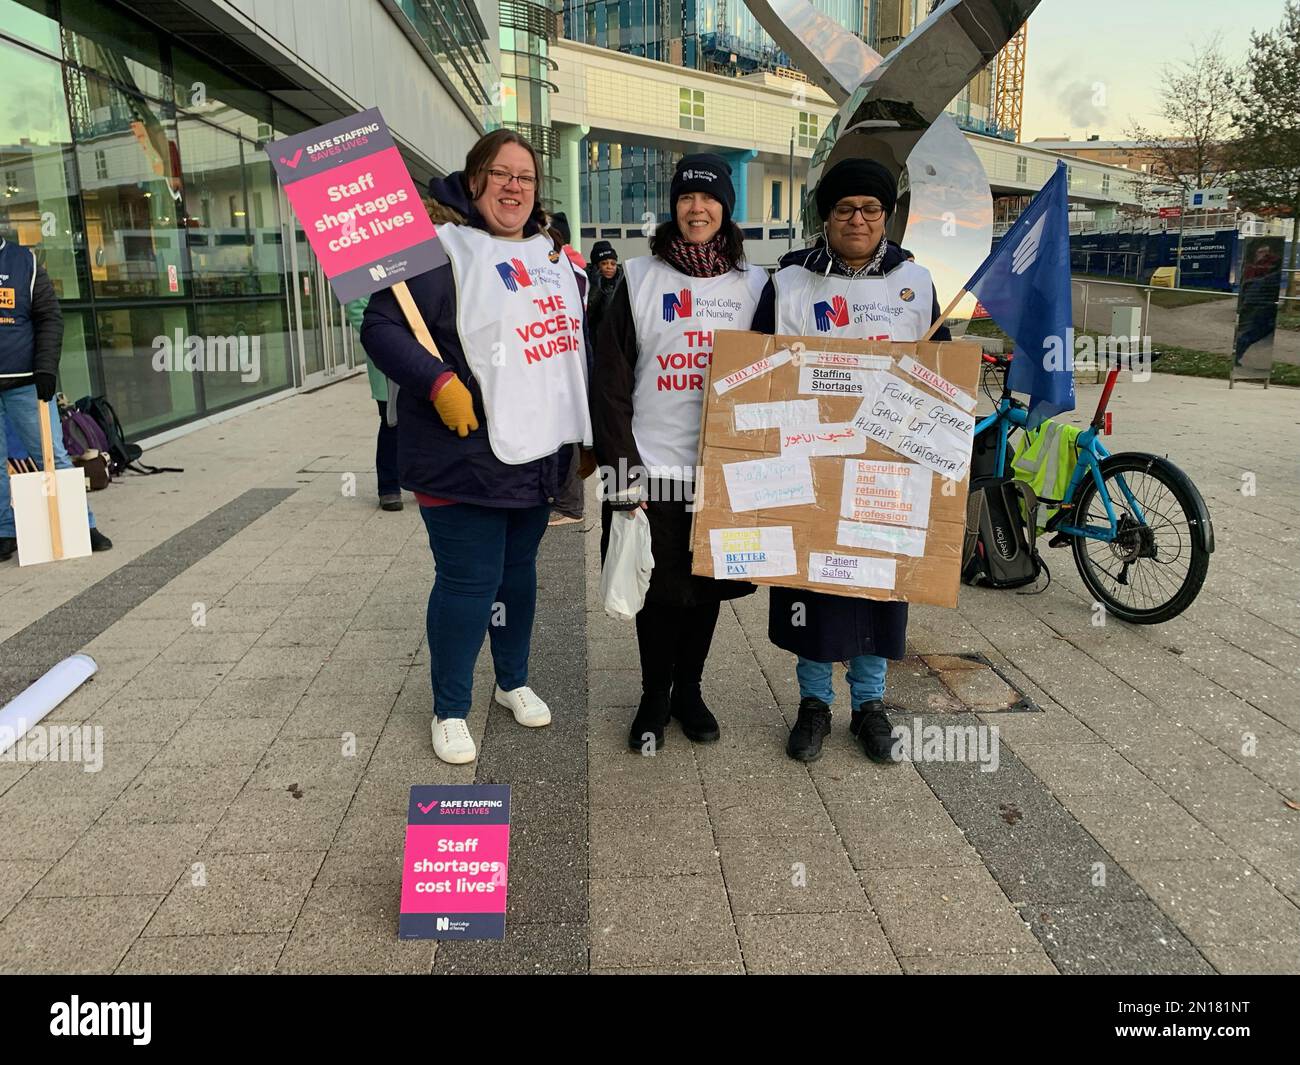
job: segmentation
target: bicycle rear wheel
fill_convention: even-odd
[[[1174,465],[1153,455],[1115,455],[1102,462],[1101,475],[1120,526],[1115,540],[1109,542],[1075,535],[1072,546],[1077,569],[1088,590],[1112,615],[1135,624],[1155,624],[1169,620],[1184,611],[1200,591],[1206,577],[1210,553],[1197,519],[1203,508],[1192,481]],[[1071,525],[1108,528],[1110,522],[1093,477],[1086,477],[1076,495]],[[1139,519],[1121,486],[1121,477],[1134,498],[1145,521]]]

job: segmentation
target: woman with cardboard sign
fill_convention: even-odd
[[[905,341],[920,340],[940,313],[931,274],[885,237],[885,227],[898,199],[895,178],[884,166],[872,160],[845,159],[828,169],[815,190],[816,205],[825,225],[825,242],[786,255],[762,295],[752,329],[769,334]],[[792,759],[808,762],[818,758],[831,725],[833,663],[846,662],[851,701],[850,729],[867,756],[877,762],[892,762],[893,737],[883,702],[888,658],[903,658],[908,608],[906,603],[867,600],[773,586],[770,597],[769,637],[775,645],[796,654],[801,703],[786,751]],[[946,327],[939,328],[934,340],[951,340]]]
[[[465,170],[431,182],[432,216],[449,263],[407,281],[413,308],[400,305],[406,294],[389,289],[375,293],[367,307],[361,337],[368,356],[397,385],[400,484],[416,493],[436,567],[426,615],[433,693],[433,746],[439,758],[454,765],[475,760],[477,750],[465,720],[472,704],[472,674],[485,634],[489,636],[496,676],[494,698],[527,728],[550,724],[550,708],[527,684],[531,633],[535,608],[537,550],[576,443],[592,443],[587,401],[587,346],[584,337],[585,277],[547,233],[536,195],[541,171],[535,150],[514,131],[497,130],[481,138],[467,155]],[[427,333],[418,340],[408,321]]]
[[[715,154],[697,154],[681,158],[670,186],[671,218],[659,226],[650,242],[651,255],[630,259],[597,336],[592,389],[592,418],[604,489],[602,559],[609,541],[612,522],[627,520],[638,506],[647,508],[654,564],[644,606],[636,619],[643,694],[628,737],[630,748],[650,754],[663,745],[667,721],[675,716],[689,740],[704,742],[719,739],[719,725],[701,697],[701,679],[722,601],[753,592],[752,584],[693,576],[690,571],[691,510],[706,378],[716,329],[747,329],[766,279],[765,271],[744,264],[742,232],[730,216],[736,201],[728,164]]]

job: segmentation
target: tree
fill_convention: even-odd
[[[1236,101],[1234,69],[1221,52],[1220,38],[1216,35],[1194,48],[1190,59],[1166,65],[1162,71],[1158,112],[1165,121],[1166,132],[1158,132],[1147,126],[1135,125],[1128,136],[1153,157],[1152,180],[1190,191],[1221,185],[1230,166],[1226,146],[1233,134],[1232,106]]]
[[[1251,51],[1245,69],[1235,82],[1236,98],[1233,115],[1236,138],[1230,153],[1234,176],[1232,183],[1233,197],[1245,208],[1275,216],[1287,214],[1298,224],[1292,239],[1290,269],[1295,272],[1300,254],[1300,0],[1288,0],[1281,23],[1274,31],[1251,34]]]

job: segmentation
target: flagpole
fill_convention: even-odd
[[[943,325],[948,317],[955,309],[958,304],[968,293],[967,288],[962,288],[931,326],[921,339],[921,342],[928,342],[939,328]]]

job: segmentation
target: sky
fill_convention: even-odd
[[[1223,54],[1234,62],[1248,55],[1251,31],[1274,30],[1281,21],[1284,0],[1042,0],[1029,21],[1022,142],[1045,136],[1084,139],[1090,134],[1100,134],[1101,139],[1125,139],[1125,132],[1137,122],[1159,128],[1162,124],[1157,110],[1162,65],[1190,57],[1193,48],[1217,32],[1221,37]]]

